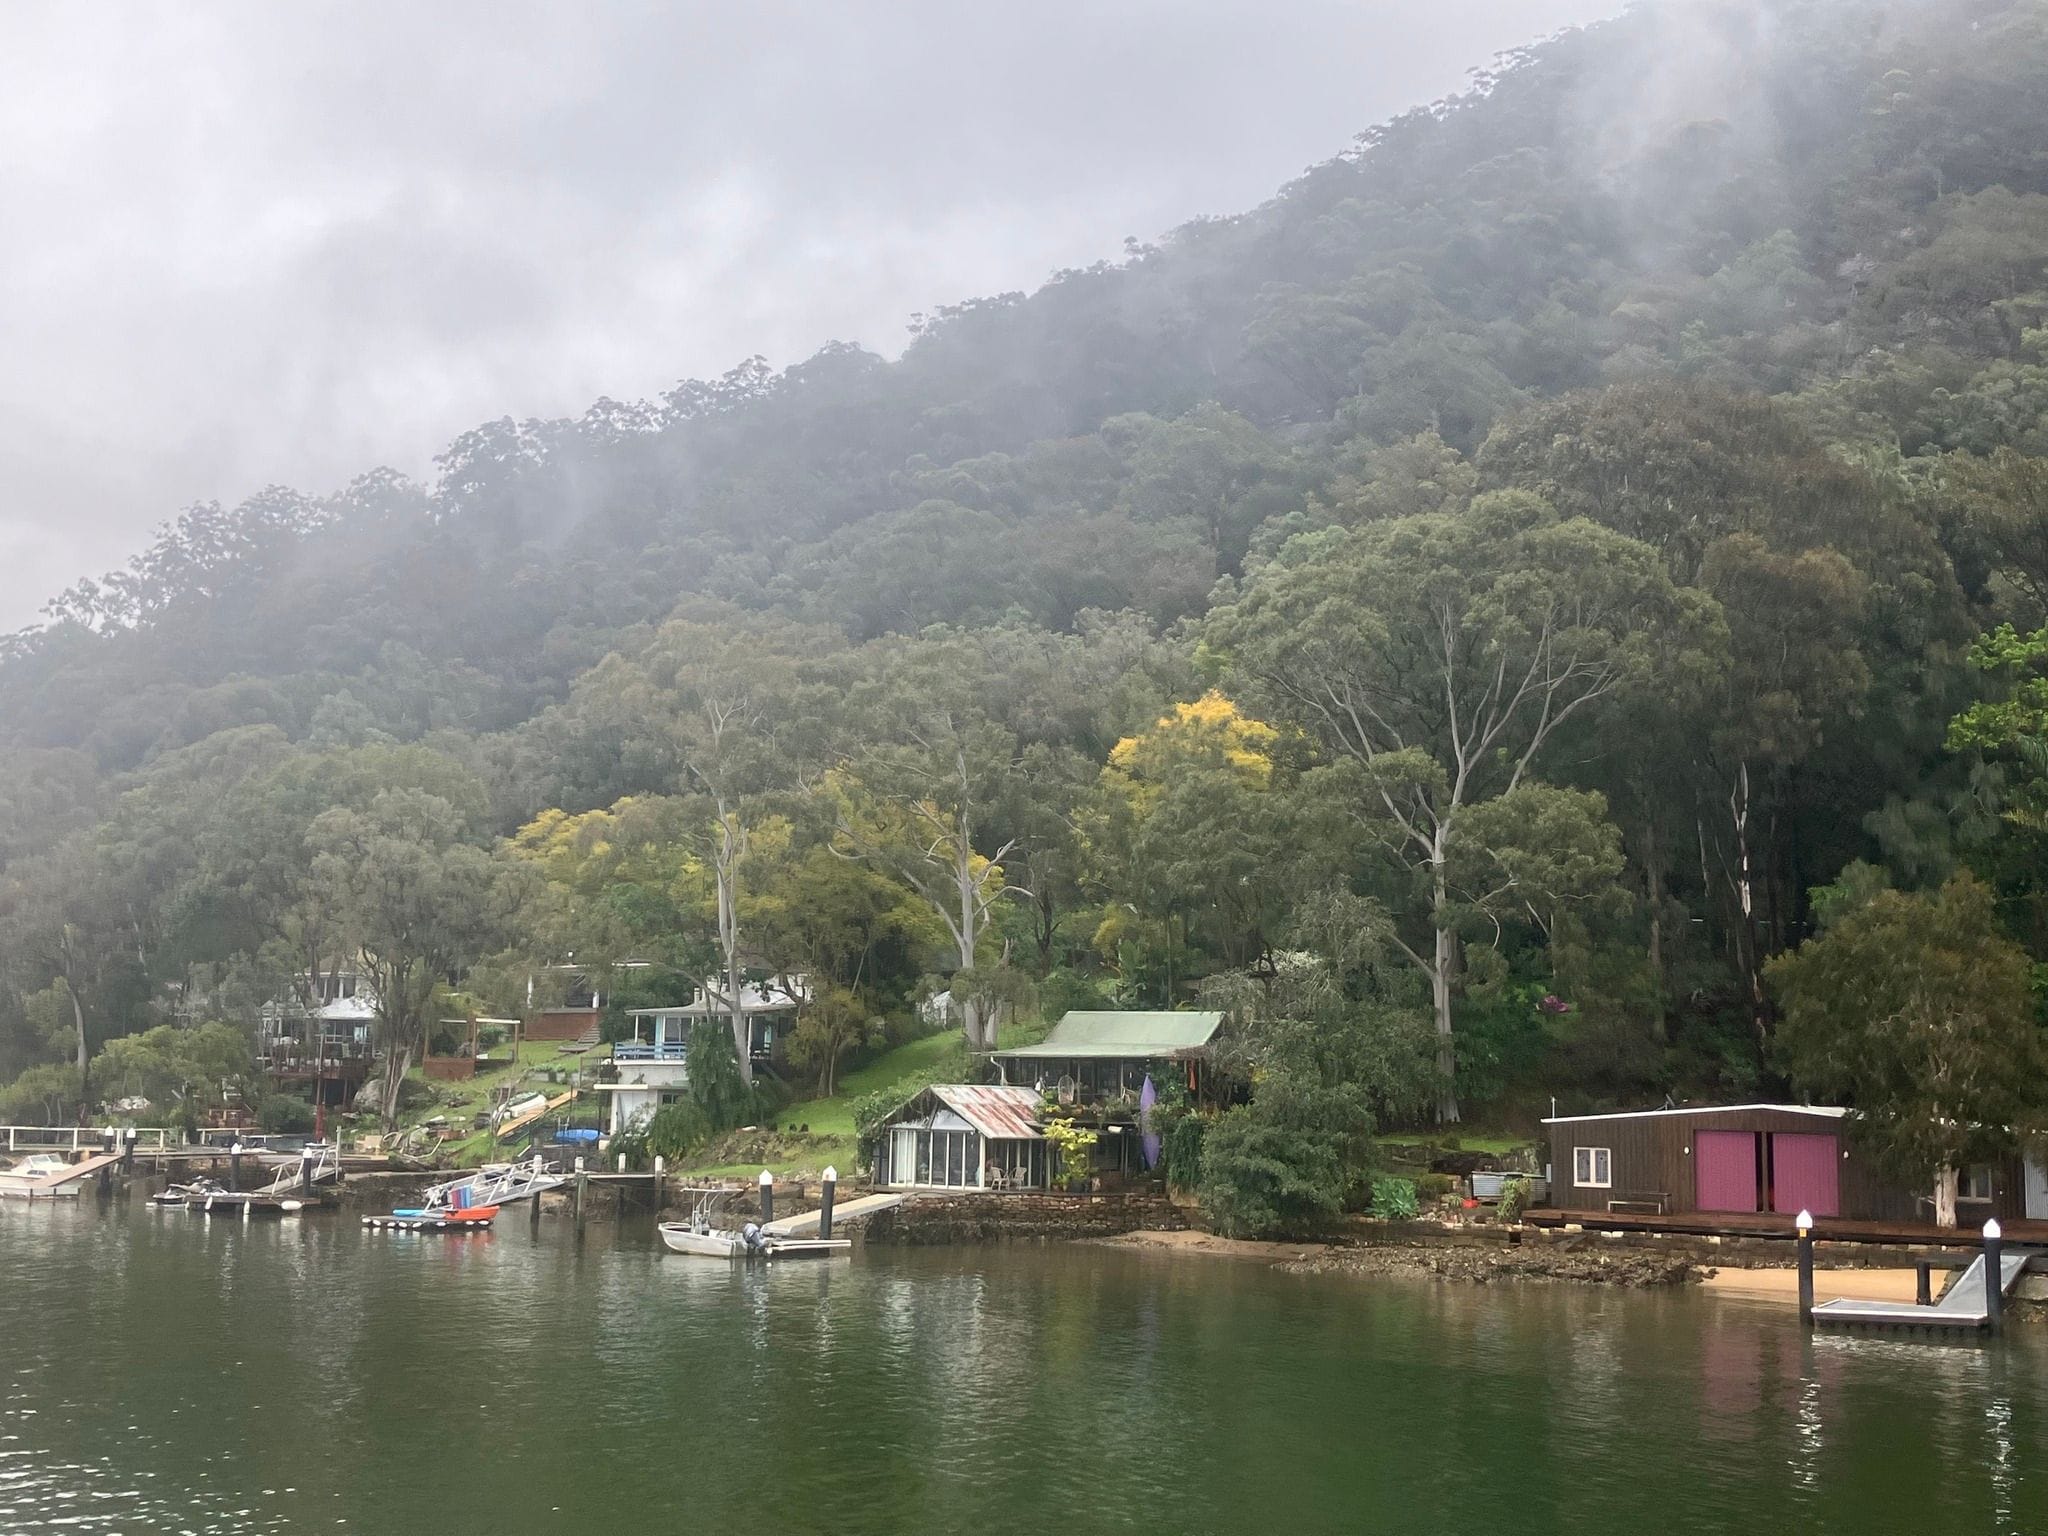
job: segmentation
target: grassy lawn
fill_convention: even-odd
[[[793,1104],[777,1115],[778,1126],[809,1125],[812,1135],[854,1137],[853,1103],[867,1094],[914,1079],[959,1080],[968,1076],[969,1059],[963,1036],[955,1030],[946,1030],[911,1041],[842,1076],[834,1096]],[[1048,1031],[1049,1024],[1035,1022],[1006,1026],[999,1032],[998,1045],[1008,1050],[1038,1041]]]
[[[550,1066],[571,1066],[594,1058],[598,1052],[564,1056],[561,1042],[522,1042],[516,1066],[509,1061],[489,1068],[466,1082],[445,1082],[427,1079],[418,1067],[408,1074],[410,1082],[431,1088],[435,1100],[408,1111],[403,1120],[412,1126],[440,1115],[466,1132],[476,1114],[491,1109],[501,1088],[514,1086],[523,1091],[563,1091],[546,1083],[543,1075]],[[497,1146],[490,1131],[485,1130],[442,1145],[442,1157],[458,1165],[489,1161]]]
[[[779,1175],[795,1173],[814,1174],[830,1163],[849,1176],[858,1159],[853,1110],[857,1100],[876,1091],[919,1081],[958,1080],[968,1075],[969,1058],[961,1033],[947,1030],[915,1039],[842,1076],[833,1095],[789,1105],[775,1116],[775,1127],[787,1138],[791,1127],[808,1126],[808,1133],[799,1135],[760,1162],[683,1164],[677,1170],[694,1176],[752,1177],[764,1166]],[[1003,1028],[998,1043],[1005,1049],[1032,1043],[1043,1037],[1048,1025],[1037,1022]]]
[[[1451,1132],[1400,1132],[1383,1134],[1373,1138],[1380,1144],[1392,1146],[1434,1146],[1450,1151],[1462,1151],[1495,1156],[1501,1156],[1534,1143],[1530,1137],[1463,1129]]]

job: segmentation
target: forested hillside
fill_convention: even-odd
[[[1246,215],[1193,224],[1108,264],[920,318],[900,360],[837,345],[779,374],[756,361],[642,404],[601,401],[579,420],[486,423],[449,445],[429,486],[380,470],[327,497],[283,489],[182,513],[128,569],[71,588],[0,656],[0,1084],[0,1120],[56,1114],[150,1078],[141,1032],[205,1019],[251,1029],[261,1001],[358,953],[375,979],[398,1071],[443,1015],[526,1007],[529,981],[646,959],[611,988],[618,1003],[687,997],[693,976],[805,972],[819,987],[783,1072],[822,1079],[907,1023],[920,988],[950,983],[977,1042],[1002,1004],[1171,1006],[1223,995],[1319,1028],[1317,1048],[1246,1036],[1280,1113],[1317,1125],[1772,1091],[1827,1083],[1827,1007],[1782,955],[1881,901],[1917,942],[1987,944],[2017,963],[2048,958],[2048,6],[2037,0],[1746,0],[1649,6],[1502,61],[1466,95],[1380,126]]]

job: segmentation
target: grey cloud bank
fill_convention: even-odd
[[[272,481],[324,492],[380,462],[423,475],[439,447],[479,419],[577,413],[601,394],[636,399],[758,353],[785,364],[836,338],[895,353],[913,311],[1034,284],[1196,216],[1242,210],[1376,120],[1447,93],[1499,50],[1620,9],[1618,0],[1316,0],[1279,6],[1211,0],[991,7],[942,4],[549,7],[501,4],[118,7],[27,2],[0,11],[0,628],[24,624],[59,587],[126,560],[153,525],[196,499],[236,500]]]

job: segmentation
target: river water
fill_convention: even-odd
[[[751,1529],[774,1533],[1398,1533],[1402,1536],[1770,1532],[1895,1533],[2048,1532],[2048,1340],[2024,1329],[1995,1349],[1807,1338],[1787,1309],[1702,1295],[1282,1273],[1257,1264],[1076,1246],[862,1251],[850,1261],[755,1270],[659,1256],[649,1226],[590,1227],[580,1244],[562,1221],[461,1238],[364,1232],[347,1216],[245,1225],[87,1198],[54,1206],[0,1203],[0,1533],[605,1533]]]

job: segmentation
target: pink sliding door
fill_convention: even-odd
[[[1831,1135],[1784,1133],[1772,1133],[1772,1210],[1793,1215],[1803,1209],[1817,1216],[1839,1216],[1839,1174],[1840,1154],[1838,1138]]]
[[[1694,1137],[1695,1208],[1702,1211],[1751,1212],[1758,1210],[1757,1137],[1753,1132],[1699,1131]]]

